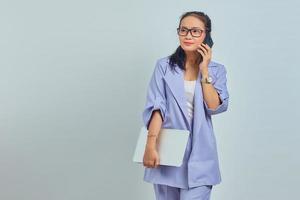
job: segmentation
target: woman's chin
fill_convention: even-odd
[[[183,50],[186,52],[197,52],[197,49],[189,48],[184,48]]]
[[[196,47],[182,46],[182,48],[184,51],[191,52],[195,51],[198,49]]]

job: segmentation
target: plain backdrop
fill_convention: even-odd
[[[202,11],[208,14],[212,21],[212,36],[215,43],[213,49],[213,60],[226,66],[230,100],[227,112],[214,116],[213,121],[218,148],[222,178],[222,182],[213,188],[211,200],[267,200],[297,199],[299,195],[300,161],[298,153],[300,149],[299,114],[299,83],[300,63],[299,59],[300,29],[299,1],[293,0],[280,1],[276,0],[262,1],[258,0],[246,1],[235,0],[221,1],[169,1],[141,1],[137,0],[119,1],[77,1],[63,0],[41,1],[34,0],[22,1],[0,1],[0,200],[86,200],[103,199],[154,200],[154,193],[152,185],[143,181],[144,166],[131,162],[139,130],[142,125],[142,112],[146,98],[146,89],[157,59],[170,55],[179,45],[176,33],[180,15],[187,11]]]

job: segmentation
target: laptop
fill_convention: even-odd
[[[183,159],[186,147],[190,134],[189,130],[171,129],[161,128],[158,139],[157,144],[157,148],[160,159],[160,165],[174,166],[178,167],[181,166]],[[147,138],[148,131],[144,125],[140,131],[135,150],[133,158],[133,162],[143,164],[143,159]]]

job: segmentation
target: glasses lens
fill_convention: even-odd
[[[178,34],[182,36],[185,36],[186,35],[188,30],[184,28],[178,28]]]
[[[195,29],[193,29],[191,30],[192,36],[199,37],[201,36],[201,30]]]

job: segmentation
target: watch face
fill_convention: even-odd
[[[212,81],[212,77],[208,77],[207,80],[207,81],[211,83]]]

